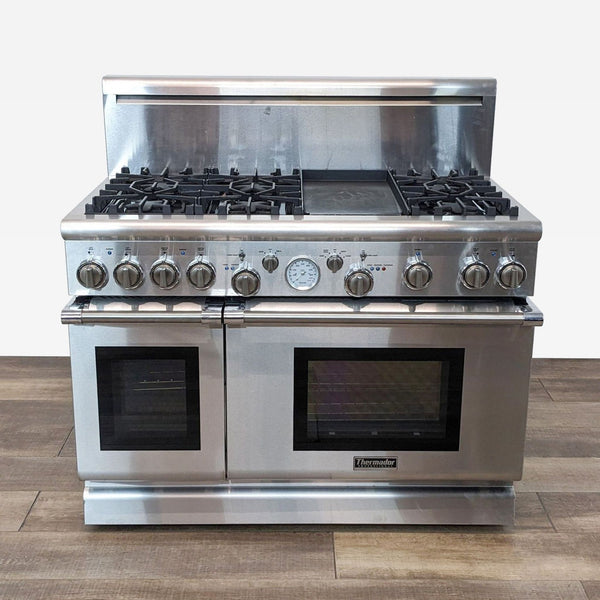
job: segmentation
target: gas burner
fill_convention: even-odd
[[[221,174],[217,168],[205,168],[202,173],[195,173],[189,167],[172,176],[166,168],[159,174],[154,174],[147,168],[142,168],[139,174],[132,174],[126,166],[86,205],[85,214],[182,214],[191,215],[214,214],[222,215],[233,214],[255,215],[304,214],[299,170],[294,170],[291,175],[282,175],[279,169],[269,175],[241,175],[233,168],[228,175]]]
[[[478,174],[475,169],[471,169],[468,175],[461,175],[459,171],[452,169],[447,176],[439,176],[437,172],[432,169],[428,178],[413,169],[410,169],[405,176],[394,176],[400,192],[400,201],[402,214],[416,216],[422,215],[445,216],[509,216],[514,217],[518,216],[518,207],[511,205],[509,199],[503,196],[489,180]]]
[[[439,177],[423,184],[426,192],[433,195],[445,195],[449,197],[460,197],[472,192],[473,188],[465,181],[459,180],[455,177]]]
[[[146,179],[139,179],[130,184],[130,188],[131,190],[140,194],[155,196],[161,194],[167,194],[174,193],[178,190],[179,183],[173,179],[163,178],[149,177]]]

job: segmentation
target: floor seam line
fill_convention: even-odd
[[[556,528],[546,507],[543,501],[541,496],[541,492],[536,492],[536,494],[541,505],[554,531],[554,532],[559,533]]]
[[[550,397],[551,401],[556,402],[555,400],[546,387],[543,382],[541,378],[537,378],[540,384],[544,390],[548,395]]]
[[[74,424],[70,429],[63,443],[56,456],[56,457],[60,457],[60,455],[66,445],[69,438],[73,432],[74,430]]]
[[[333,557],[334,575],[334,579],[339,579],[338,575],[337,562],[336,556],[335,537],[335,531],[332,531],[331,536],[332,534],[332,543]]]
[[[22,529],[35,504],[37,501],[41,493],[41,490],[38,490],[35,497],[26,514],[17,532],[21,532]]]

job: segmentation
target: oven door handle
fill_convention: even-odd
[[[224,323],[231,326],[276,325],[365,326],[426,325],[500,325],[541,326],[543,322],[543,313],[528,299],[525,304],[507,303],[487,303],[483,305],[473,305],[465,303],[429,303],[411,306],[402,303],[378,307],[376,301],[353,310],[339,305],[327,308],[324,303],[318,307],[295,307],[287,303],[257,302],[253,305],[229,309],[225,306]]]
[[[140,324],[156,323],[171,324],[187,323],[214,326],[222,326],[222,302],[198,301],[194,299],[179,299],[173,300],[161,299],[109,298],[77,297],[69,302],[61,312],[61,320],[63,324],[73,325]]]

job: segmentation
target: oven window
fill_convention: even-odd
[[[96,356],[101,450],[200,450],[198,349],[177,347],[96,347]]]
[[[464,357],[464,349],[406,349],[295,348],[294,394],[294,450],[406,450],[457,451],[459,447],[460,419]]]

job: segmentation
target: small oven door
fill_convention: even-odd
[[[81,479],[110,479],[166,481],[197,481],[223,479],[225,475],[223,345],[220,308],[212,312],[199,301],[158,301],[101,299],[77,301],[63,312],[63,321],[70,323],[70,337],[78,468]]]
[[[521,473],[533,332],[531,325],[541,324],[541,314],[531,306],[513,301],[413,303],[332,300],[320,302],[288,302],[248,301],[244,309],[226,308],[228,383],[227,387],[228,475],[233,479],[338,479],[403,480],[409,482],[494,482],[519,480]]]

